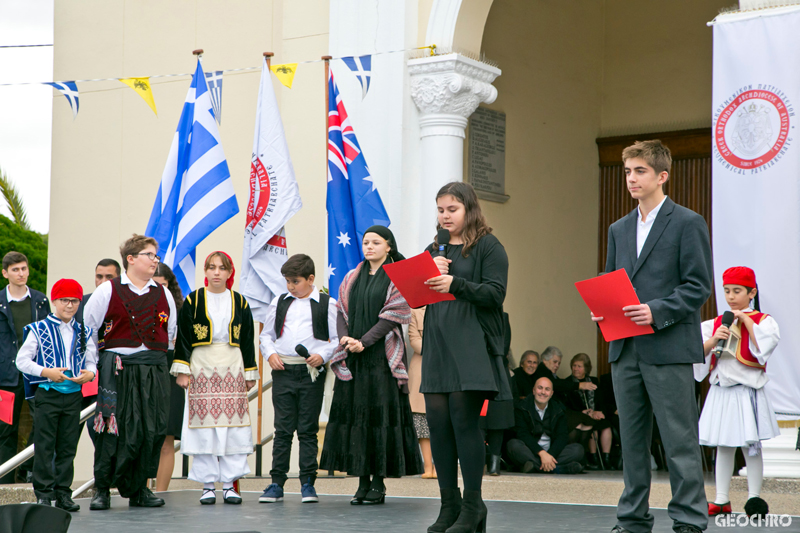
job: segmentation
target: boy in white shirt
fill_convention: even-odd
[[[296,430],[298,436],[302,503],[318,502],[314,486],[317,468],[319,417],[322,407],[325,378],[318,374],[324,370],[323,365],[330,360],[338,344],[336,300],[314,287],[315,269],[313,261],[308,255],[298,254],[290,257],[280,270],[286,279],[288,292],[273,299],[268,309],[264,328],[260,336],[261,351],[272,369],[275,434],[273,445],[273,464],[270,474],[272,481],[258,500],[263,503],[273,503],[283,500],[283,486],[287,478],[293,435]]]
[[[91,329],[73,319],[84,295],[80,283],[71,279],[61,279],[52,287],[51,298],[56,313],[24,327],[24,342],[17,355],[16,366],[24,375],[26,396],[35,398],[35,417],[33,485],[38,503],[49,506],[55,498],[56,506],[69,512],[79,511],[80,507],[72,501],[70,487],[73,480],[73,465],[81,430],[79,422],[82,403],[81,385],[94,379],[96,371],[97,353]]]

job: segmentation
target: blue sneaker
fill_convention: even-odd
[[[302,499],[302,503],[315,503],[319,501],[319,499],[316,493],[314,486],[310,483],[302,484],[301,491]]]
[[[259,503],[273,503],[278,502],[283,500],[284,493],[283,488],[276,483],[273,483],[266,487],[263,493],[259,498]]]

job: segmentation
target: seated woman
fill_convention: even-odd
[[[513,370],[513,376],[511,381],[512,391],[515,398],[523,399],[532,393],[534,387],[535,379],[533,376],[536,371],[539,364],[539,353],[533,350],[526,350],[522,355],[520,360],[519,367]]]
[[[568,393],[564,397],[564,402],[567,409],[567,420],[571,433],[571,439],[582,443],[587,454],[588,469],[601,469],[595,439],[591,437],[593,432],[598,432],[603,462],[606,469],[613,469],[610,458],[610,454],[612,442],[612,434],[609,422],[597,403],[600,390],[583,390],[579,388]],[[591,371],[592,365],[588,355],[584,353],[579,353],[572,358],[571,363],[572,376],[566,379],[578,383],[584,382],[598,384],[598,379],[588,375]]]

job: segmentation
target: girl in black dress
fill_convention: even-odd
[[[485,530],[487,509],[481,498],[481,486],[484,463],[484,444],[479,422],[480,410],[485,399],[512,400],[507,370],[504,366],[504,333],[502,305],[506,294],[508,263],[506,252],[483,217],[475,192],[469,184],[455,181],[442,187],[437,195],[438,227],[450,231],[450,243],[446,248],[446,257],[434,258],[442,274],[425,282],[434,290],[455,295],[456,299],[427,306],[424,325],[423,362],[421,390],[425,395],[433,457],[437,468],[442,504],[439,517],[427,532],[468,533]],[[463,502],[457,483],[457,466],[460,462],[464,484]],[[429,251],[438,250],[438,243],[434,242]]]
[[[174,443],[175,439],[180,440],[185,399],[184,390],[177,385],[175,376],[170,376],[170,405],[166,439],[162,447],[156,481],[156,488],[158,492],[167,491],[173,473],[175,457]],[[184,299],[178,282],[170,267],[163,263],[159,262],[152,280],[167,288],[173,296],[177,313],[181,309]],[[170,339],[170,346],[167,354],[169,369],[172,365],[174,356],[174,339]]]
[[[340,343],[331,360],[331,369],[337,377],[320,463],[320,469],[345,471],[360,478],[359,488],[351,501],[353,505],[384,503],[386,491],[383,478],[421,474],[423,469],[409,401],[402,325],[411,322],[410,307],[383,270],[382,264],[404,259],[398,252],[394,236],[387,227],[373,225],[365,232],[362,245],[365,261],[348,273],[340,286],[337,327]]]

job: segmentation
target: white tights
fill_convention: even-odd
[[[719,505],[730,502],[729,495],[730,485],[734,467],[736,447],[728,447],[718,446],[717,450],[715,471],[716,483],[716,494],[715,503]],[[763,479],[763,461],[761,453],[751,457],[748,452],[749,448],[745,445],[742,449],[747,468],[748,492],[748,498],[759,497]]]

